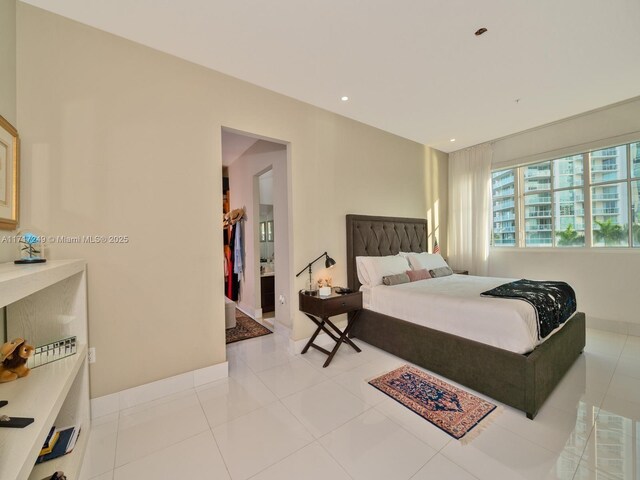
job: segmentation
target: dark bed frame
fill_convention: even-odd
[[[555,334],[528,354],[519,354],[364,309],[351,330],[351,336],[491,397],[503,403],[525,412],[529,419],[533,419],[552,391],[582,352],[585,345],[585,313],[578,312]],[[427,252],[428,227],[426,219],[347,215],[347,271],[349,288],[357,291],[360,287],[357,274],[355,257],[360,256],[377,256],[394,255],[400,252]]]

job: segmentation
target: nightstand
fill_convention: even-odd
[[[362,351],[347,336],[362,309],[362,292],[354,292],[346,294],[338,294],[333,291],[331,295],[326,297],[306,295],[301,291],[299,295],[299,309],[318,327],[301,353],[305,354],[311,346],[329,356],[323,366],[327,368],[342,343],[347,343],[358,352]],[[315,339],[322,330],[336,342],[335,348],[329,351],[315,344]],[[349,313],[347,327],[342,331],[333,323],[328,318],[345,313]],[[332,332],[327,326],[331,328]]]
[[[469,271],[468,270],[454,269],[453,268],[453,273],[456,274],[465,275],[469,275]]]

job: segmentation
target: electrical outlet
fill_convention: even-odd
[[[88,350],[88,363],[91,364],[95,363],[96,361],[96,352],[95,347],[90,347]]]

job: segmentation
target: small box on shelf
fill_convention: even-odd
[[[27,365],[30,369],[56,361],[74,354],[77,352],[77,340],[75,335],[71,337],[67,338],[36,347],[33,355],[27,360]]]

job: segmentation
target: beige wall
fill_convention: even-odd
[[[17,127],[16,108],[16,0],[0,0],[0,114],[13,125]]]
[[[441,250],[443,257],[447,258],[447,227],[446,220],[448,212],[448,194],[447,190],[448,180],[448,154],[434,149],[427,149],[425,151],[425,168],[424,175],[427,215],[430,235],[429,238],[429,251],[432,251],[435,239],[436,239]]]
[[[0,0],[0,114],[15,127],[19,130],[17,122],[16,97],[16,0]],[[16,244],[8,243],[0,243],[0,263],[12,261],[18,257],[19,251]],[[0,235],[7,236],[15,235],[14,231],[3,231]]]
[[[259,221],[259,190],[257,176],[272,168],[274,218],[275,278],[275,318],[281,324],[291,328],[292,322],[290,303],[280,304],[277,300],[280,294],[289,297],[292,275],[289,259],[290,250],[288,237],[290,205],[288,201],[287,158],[286,146],[259,140],[229,166],[230,196],[230,205],[232,209],[246,207],[246,218],[244,226],[245,262],[244,279],[241,283],[239,306],[252,316],[261,308],[260,295],[260,279],[259,268],[260,246],[258,235]]]
[[[640,318],[637,313],[637,281],[640,270],[640,249],[584,249],[576,251],[537,249],[514,249],[492,248],[489,259],[491,276],[561,280],[569,282],[576,290],[579,310],[586,312],[588,325],[611,330],[640,335]],[[504,138],[494,143],[494,165],[520,164],[522,160],[546,160],[567,154],[587,151],[588,147],[609,146],[634,140],[640,140],[640,97],[601,109]]]
[[[345,213],[424,216],[433,208],[428,202],[446,198],[445,183],[427,187],[430,171],[445,163],[443,157],[418,144],[37,9],[20,3],[18,9],[18,115],[23,138],[23,219],[51,235],[128,235],[129,243],[122,245],[60,244],[50,246],[50,257],[82,257],[88,260],[90,343],[97,348],[97,361],[91,368],[92,398],[225,360],[223,304],[222,241],[219,222],[221,191],[221,130],[223,126],[290,142],[289,178],[291,183],[290,240],[293,261],[290,270],[296,270],[327,249],[339,263],[332,273],[338,284],[346,283]],[[300,279],[292,284],[287,299],[292,308],[294,340],[305,337],[313,330],[309,320],[298,312],[295,292],[304,285]],[[446,219],[442,202],[439,219]]]

